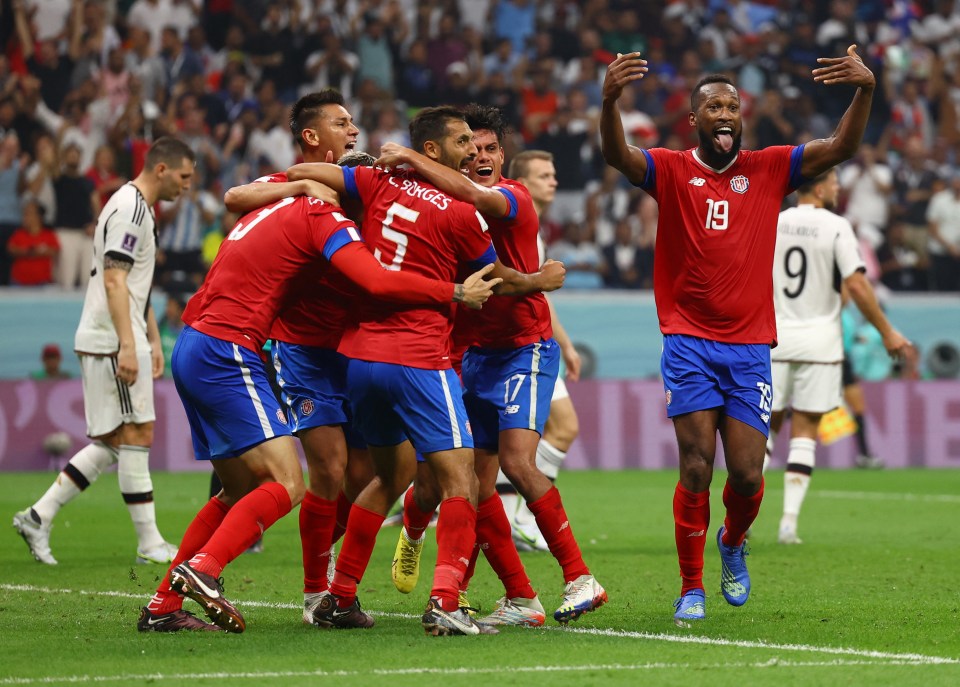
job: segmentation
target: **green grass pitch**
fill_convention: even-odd
[[[108,475],[60,513],[50,539],[59,567],[36,564],[9,523],[13,513],[37,499],[53,477],[52,473],[3,474],[0,490],[0,513],[7,523],[0,534],[0,685],[336,685],[476,685],[501,684],[742,686],[901,685],[960,685],[960,598],[957,591],[960,562],[960,471],[909,470],[868,472],[824,470],[815,474],[799,525],[803,545],[785,548],[775,542],[782,500],[782,472],[770,472],[765,501],[751,539],[752,598],[743,608],[728,607],[719,593],[719,562],[713,538],[722,520],[721,490],[725,474],[717,472],[713,492],[713,517],[706,552],[707,620],[687,630],[673,626],[671,605],[679,589],[671,510],[675,472],[563,472],[559,485],[587,563],[609,593],[610,604],[563,629],[551,620],[563,586],[558,567],[549,554],[522,554],[549,617],[545,629],[507,628],[499,636],[436,638],[425,636],[418,623],[428,594],[435,551],[431,534],[417,591],[403,596],[393,589],[388,570],[399,529],[384,529],[359,593],[363,605],[377,618],[377,627],[364,631],[323,631],[301,624],[301,574],[296,512],[267,532],[264,554],[244,554],[225,570],[225,591],[245,613],[249,627],[243,635],[141,634],[134,629],[139,607],[146,603],[163,571],[157,566],[134,566],[135,538],[113,475]],[[202,474],[155,474],[154,479],[160,529],[174,542],[205,499],[208,479]],[[502,589],[482,558],[469,599],[490,610]]]

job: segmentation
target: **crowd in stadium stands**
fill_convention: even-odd
[[[527,148],[546,149],[555,155],[560,190],[544,227],[549,255],[567,265],[567,288],[650,288],[657,205],[602,162],[597,124],[604,67],[619,53],[640,51],[649,62],[650,74],[620,100],[627,134],[637,146],[679,148],[697,144],[687,120],[691,87],[705,72],[728,72],[740,87],[746,119],[745,149],[798,142],[828,136],[850,99],[844,89],[816,88],[810,74],[818,56],[840,56],[854,42],[878,78],[873,114],[860,155],[840,171],[845,200],[842,210],[856,226],[871,276],[894,290],[960,290],[960,1],[852,0],[694,0],[666,3],[649,0],[116,0],[3,0],[0,9],[0,242],[0,284],[15,283],[32,284],[40,274],[68,289],[85,285],[94,218],[111,193],[139,172],[149,142],[163,133],[184,138],[198,156],[194,191],[159,209],[161,254],[157,279],[161,286],[199,284],[225,233],[236,219],[223,209],[223,190],[292,165],[299,155],[286,122],[289,105],[302,94],[329,86],[342,90],[361,133],[358,147],[376,153],[384,141],[408,142],[406,121],[422,105],[482,103],[502,107],[514,127],[506,155]],[[44,233],[33,226],[37,204],[43,210]]]

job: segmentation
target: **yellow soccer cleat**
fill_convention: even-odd
[[[392,563],[392,579],[397,590],[406,594],[412,592],[415,588],[419,579],[420,557],[423,546],[425,535],[417,540],[411,540],[408,536],[404,527],[402,528]]]

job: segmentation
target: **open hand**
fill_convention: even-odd
[[[485,266],[465,279],[463,286],[462,298],[458,298],[458,302],[461,302],[469,308],[477,310],[481,309],[483,305],[493,293],[493,288],[501,283],[503,280],[499,278],[495,278],[488,280],[484,280],[484,276],[491,272],[495,267],[495,263],[490,263]]]
[[[818,58],[817,63],[823,65],[812,71],[814,81],[829,85],[850,85],[867,88],[873,88],[876,82],[873,74],[865,65],[856,50],[857,46],[854,44],[848,47],[846,56],[837,58]]]
[[[625,86],[644,77],[648,70],[647,61],[640,58],[640,52],[624,54],[618,54],[617,58],[608,66],[603,83],[602,94],[603,100],[618,100]]]

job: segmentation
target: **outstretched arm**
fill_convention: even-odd
[[[458,171],[441,164],[411,149],[389,142],[381,146],[381,156],[374,165],[388,169],[404,164],[408,165],[439,189],[457,199],[471,204],[483,214],[493,217],[503,217],[509,214],[510,206],[505,196],[497,190],[477,184]]]
[[[289,181],[300,181],[306,179],[311,179],[319,182],[329,187],[340,195],[346,191],[343,169],[336,164],[325,163],[300,163],[288,169],[286,173]]]
[[[801,169],[802,176],[811,179],[853,156],[859,147],[869,116],[876,81],[873,73],[866,67],[856,51],[856,45],[850,45],[846,56],[838,58],[819,58],[818,62],[821,66],[813,71],[814,81],[829,85],[854,85],[857,90],[850,105],[830,138],[815,140],[807,143],[804,148]]]
[[[620,114],[617,102],[627,84],[641,80],[648,70],[646,61],[640,58],[640,54],[636,52],[618,56],[608,67],[603,83],[600,122],[601,151],[606,163],[619,171],[634,185],[639,185],[644,181],[647,171],[647,160],[640,148],[627,144]]]
[[[229,211],[243,214],[291,196],[304,195],[316,198],[333,205],[339,205],[339,197],[333,190],[321,183],[310,179],[273,183],[256,181],[228,189],[224,196],[224,204]]]

